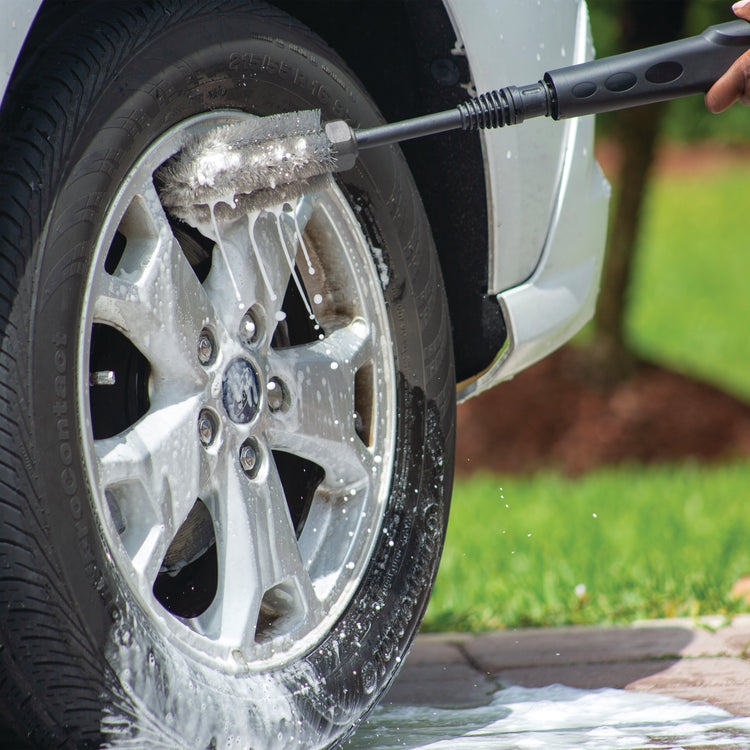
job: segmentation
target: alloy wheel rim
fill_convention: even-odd
[[[86,287],[79,345],[79,399],[85,460],[96,515],[115,568],[153,627],[201,660],[228,672],[263,669],[287,663],[313,648],[340,617],[364,577],[367,564],[380,537],[395,451],[395,367],[382,288],[383,278],[350,205],[332,179],[322,190],[238,219],[201,228],[200,237],[165,214],[154,181],[155,170],[195,133],[243,116],[222,111],[183,122],[157,139],[134,165],[111,204],[97,242]],[[202,602],[182,596],[179,581],[190,569],[205,590]]]

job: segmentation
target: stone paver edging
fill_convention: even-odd
[[[534,687],[558,684],[590,689],[608,687],[667,694],[683,699],[705,701],[738,715],[750,716],[750,614],[730,619],[709,617],[696,620],[679,619],[639,622],[627,627],[578,627],[512,630],[477,635],[459,634],[423,634],[418,637],[400,675],[385,698],[385,704],[417,704],[459,707],[484,704],[499,687],[511,684]]]

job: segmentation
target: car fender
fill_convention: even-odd
[[[39,9],[42,4],[42,0],[4,0],[3,9],[3,22],[0,33],[0,103],[1,105],[20,52]]]
[[[504,347],[488,370],[458,388],[461,401],[511,377],[561,346],[592,317],[598,292],[605,245],[610,187],[594,159],[594,119],[590,117],[562,122],[541,118],[516,127],[481,132],[489,210],[489,293],[497,297],[509,333]],[[443,0],[457,32],[464,43],[477,93],[501,86],[535,83],[548,70],[584,62],[594,57],[586,0],[548,0],[531,13],[528,0],[506,0],[502,5],[488,0]],[[516,55],[492,54],[505,39],[517,49]]]

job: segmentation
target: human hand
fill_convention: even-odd
[[[746,105],[750,105],[750,50],[738,58],[725,74],[712,86],[705,96],[706,107],[713,113],[718,113],[726,109],[738,100]],[[750,22],[750,0],[741,0],[733,5],[731,10],[740,18]]]

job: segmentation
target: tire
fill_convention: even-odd
[[[253,748],[330,747],[348,735],[392,681],[421,621],[438,565],[448,516],[455,424],[455,388],[448,312],[433,241],[413,181],[397,148],[365,155],[354,169],[317,190],[232,222],[196,229],[166,215],[159,198],[157,169],[194,133],[244,117],[319,107],[325,120],[341,116],[360,126],[380,121],[374,105],[336,54],[295,20],[265,5],[243,0],[108,0],[64,21],[18,73],[3,108],[0,177],[0,322],[0,722],[33,748]]]

